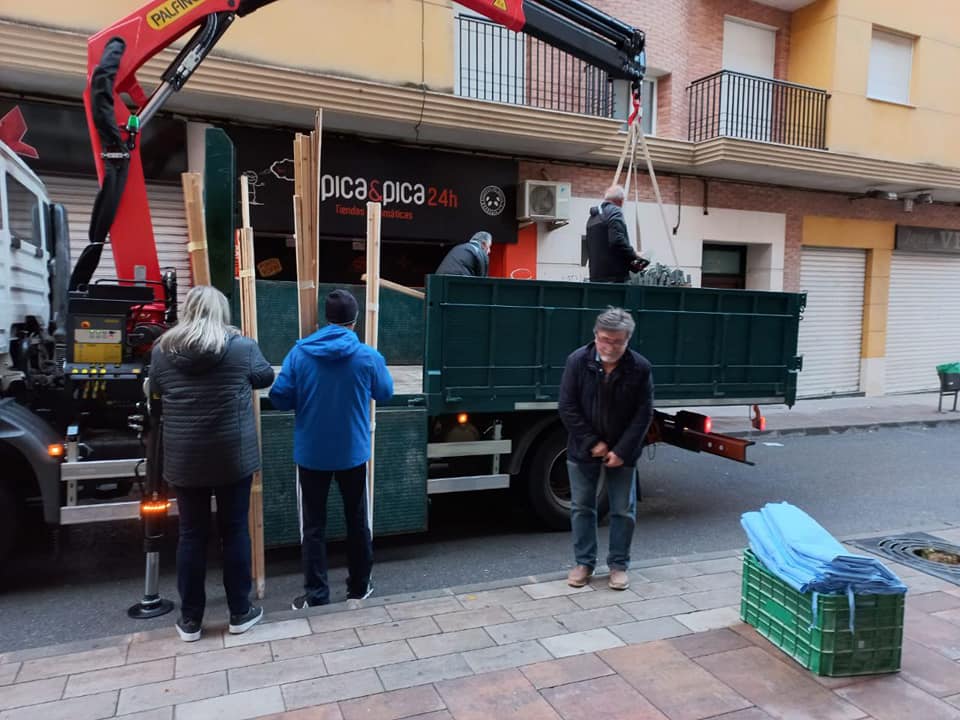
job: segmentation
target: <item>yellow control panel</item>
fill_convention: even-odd
[[[143,369],[140,365],[128,363],[70,363],[65,366],[65,372],[70,379],[74,381],[117,380],[135,380],[142,376]]]
[[[75,364],[121,364],[123,359],[124,337],[124,321],[122,317],[90,315],[75,317],[72,332],[72,340],[73,348],[72,359]]]

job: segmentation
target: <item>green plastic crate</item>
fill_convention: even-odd
[[[900,670],[904,611],[904,595],[855,595],[855,628],[852,634],[849,628],[850,613],[847,595],[819,595],[815,623],[812,613],[812,593],[800,593],[766,569],[751,551],[747,550],[744,555],[741,607],[741,618],[774,644],[806,668],[819,675],[836,677],[894,672]]]

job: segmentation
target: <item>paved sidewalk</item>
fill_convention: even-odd
[[[923,425],[929,426],[960,421],[960,412],[951,412],[952,398],[944,398],[944,412],[937,412],[938,393],[929,393],[872,397],[847,397],[800,400],[791,409],[784,405],[762,406],[762,411],[767,420],[767,435],[782,433],[817,433],[840,432],[853,428],[869,429],[886,426]],[[689,408],[712,417],[715,431],[739,436],[748,435],[763,436],[752,429],[750,422],[750,408],[741,405]]]
[[[588,587],[574,591],[559,577],[537,578],[367,601],[357,610],[335,605],[301,614],[275,615],[243,636],[229,636],[209,619],[201,642],[182,644],[171,627],[150,632],[0,655],[0,720],[92,720],[114,717],[142,720],[247,719],[334,720],[418,718],[422,720],[572,720],[606,718],[621,720],[760,720],[768,718],[823,720],[887,720],[960,718],[960,587],[891,563],[909,586],[902,672],[894,675],[839,679],[819,678],[805,671],[738,619],[741,559],[735,552],[641,564],[631,571],[633,586],[626,592],[610,591],[600,576]],[[950,542],[960,542],[960,528],[938,533]]]

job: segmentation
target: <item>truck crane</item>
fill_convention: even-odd
[[[3,198],[0,208],[34,215],[36,238],[19,238],[6,217],[0,225],[0,245],[11,250],[13,282],[0,282],[1,305],[10,310],[1,314],[0,340],[9,335],[9,346],[0,348],[0,494],[0,564],[11,549],[25,515],[22,505],[39,500],[46,523],[55,526],[141,517],[145,522],[148,557],[147,593],[137,612],[143,617],[165,611],[156,592],[156,543],[170,505],[164,492],[155,451],[159,443],[143,391],[152,344],[177,318],[175,273],[159,267],[140,153],[140,133],[173,94],[181,90],[233,23],[278,0],[152,0],[88,39],[88,82],[83,97],[100,186],[90,222],[89,241],[70,271],[66,212],[48,198],[37,176],[8,148],[0,147],[0,162],[27,192]],[[611,78],[628,80],[638,94],[645,71],[644,33],[578,0],[460,0],[461,4],[499,24],[537,38],[606,71]],[[147,94],[136,74],[148,60],[193,32],[163,75],[158,86]],[[116,280],[91,282],[109,237],[116,267]],[[19,277],[46,278],[27,287],[18,285]]]

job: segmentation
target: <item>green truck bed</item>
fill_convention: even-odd
[[[502,414],[555,409],[564,360],[572,350],[590,340],[595,316],[609,305],[629,308],[638,323],[631,345],[653,363],[658,407],[722,404],[794,403],[800,359],[797,355],[798,326],[805,301],[803,294],[434,276],[428,277],[426,302],[387,290],[381,291],[380,349],[390,365],[423,367],[423,394],[402,395],[377,410],[375,535],[417,532],[427,527],[427,417],[460,412]],[[292,441],[293,418],[291,413],[271,411],[266,402],[263,423],[265,536],[268,546],[299,543]],[[270,319],[259,326],[260,343],[269,361],[278,366],[297,337],[296,283],[257,281],[258,317]],[[343,529],[339,499],[333,489],[328,534],[339,538]],[[364,287],[351,285],[350,289],[364,308]],[[321,311],[324,296],[333,286],[320,288]]]
[[[533,408],[556,402],[565,359],[572,350],[590,340],[596,315],[610,305],[631,310],[637,327],[630,345],[653,363],[657,406],[774,403],[794,404],[800,360],[797,354],[798,327],[806,296],[793,293],[430,276],[427,281],[426,336],[424,383],[431,415],[462,410],[500,412]]]

